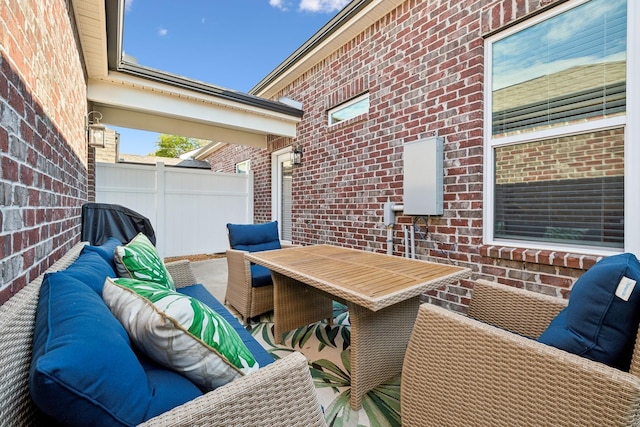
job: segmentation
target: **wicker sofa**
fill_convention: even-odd
[[[142,425],[155,426],[163,425],[180,426],[206,425],[211,426],[250,426],[275,425],[320,426],[325,425],[306,360],[300,353],[293,353],[262,368],[147,421]],[[34,323],[40,288],[44,275],[40,275],[0,307],[0,374],[2,378],[0,385],[0,425],[7,426],[41,425],[46,419],[35,406],[29,393],[29,369],[31,360]],[[187,260],[167,265],[177,287],[189,286],[196,282]],[[73,263],[82,250],[84,243],[79,243],[54,264],[47,272],[63,270]]]
[[[467,317],[430,304],[422,305],[406,352],[401,381],[401,413],[404,426],[599,426],[640,426],[640,340],[636,340],[630,372],[625,372],[535,341],[551,321],[567,304],[565,300],[480,280],[475,285]]]

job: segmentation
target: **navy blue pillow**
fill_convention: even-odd
[[[277,221],[260,224],[227,224],[230,246],[232,249],[243,250],[251,252],[255,252],[267,250],[281,249],[278,231],[278,225]]]
[[[637,292],[634,287],[640,279],[640,261],[632,254],[627,253],[603,258],[581,276],[573,286],[567,307],[554,319],[539,338],[540,342],[562,349],[625,371],[629,369],[640,317],[640,288]]]
[[[116,273],[113,267],[113,261],[109,262],[103,258],[99,252],[88,250],[85,246],[79,256],[67,269],[58,273],[79,280],[92,289],[101,297],[104,283],[107,277],[117,277]]]
[[[121,241],[114,237],[110,237],[106,242],[101,245],[97,246],[87,245],[83,248],[83,252],[95,252],[102,256],[106,261],[110,263],[111,267],[115,270],[116,266],[114,260],[114,255],[116,247],[122,245]]]
[[[133,426],[189,400],[200,394],[196,387],[176,380],[174,376],[168,379],[166,374],[153,372],[147,375],[132,349],[127,333],[93,289],[63,271],[46,275],[41,287],[36,316],[32,361],[29,376],[30,393],[35,404],[41,411],[62,424],[72,426]]]

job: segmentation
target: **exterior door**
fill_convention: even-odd
[[[273,219],[278,221],[280,236],[281,241],[291,242],[292,238],[292,175],[291,152],[290,148],[273,153],[272,158],[272,215]]]

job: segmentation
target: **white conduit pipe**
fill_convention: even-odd
[[[401,204],[392,204],[390,201],[385,204],[385,220],[387,227],[387,255],[393,255],[393,225],[395,221],[395,216],[394,212],[402,212],[405,206]],[[405,248],[407,247],[406,234],[405,230]],[[390,212],[387,211],[387,205]]]
[[[405,224],[403,227],[405,254],[405,258],[409,258],[408,233],[407,227]]]
[[[387,230],[387,254],[389,255],[393,255],[393,227],[388,225]]]
[[[414,259],[415,259],[415,238],[414,227],[412,226],[410,227],[411,233],[410,232],[411,242],[411,258]]]

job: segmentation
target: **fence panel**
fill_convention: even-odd
[[[96,163],[96,202],[120,204],[132,209],[149,218],[156,232],[158,252],[164,257],[217,253],[224,252],[228,247],[226,223],[253,223],[253,174],[236,174],[218,173],[202,170],[171,167],[167,167],[162,163],[151,165]]]

